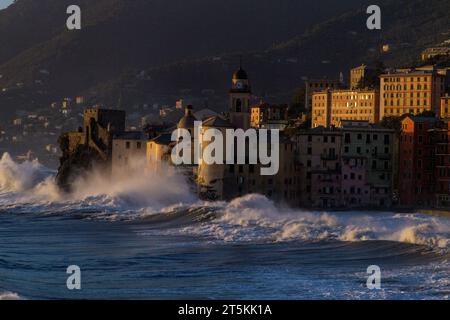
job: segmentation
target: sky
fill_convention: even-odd
[[[0,0],[0,9],[2,9],[10,5],[13,1],[14,0]]]

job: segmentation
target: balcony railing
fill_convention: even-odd
[[[339,157],[335,154],[322,154],[321,156],[321,160],[328,161],[336,161],[338,158]]]

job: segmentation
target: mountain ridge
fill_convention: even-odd
[[[35,23],[45,29],[23,38],[28,28],[21,28],[13,23],[5,29],[5,23],[16,16],[26,19],[40,10],[49,10],[51,17],[62,10],[69,4],[78,3],[84,9],[88,0],[42,0],[40,9],[32,0],[19,0],[5,10],[0,11],[0,36],[19,34],[13,45],[0,45],[0,87],[14,86],[18,81],[34,87],[36,78],[44,83],[37,89],[53,99],[80,94],[94,94],[105,100],[116,101],[123,87],[133,82],[138,99],[144,100],[153,95],[181,95],[185,92],[200,96],[203,89],[209,89],[218,92],[226,92],[230,75],[242,55],[258,95],[288,95],[307,76],[326,76],[338,77],[340,72],[347,74],[349,67],[382,59],[391,64],[412,62],[423,48],[450,36],[450,3],[437,0],[382,0],[382,31],[369,31],[366,27],[366,3],[359,1],[347,0],[340,10],[330,8],[305,22],[298,23],[295,13],[298,8],[312,10],[326,6],[309,0],[302,6],[294,0],[283,0],[280,5],[268,0],[229,1],[227,5],[216,1],[212,7],[206,6],[207,0],[193,0],[188,5],[180,0],[171,0],[171,6],[165,6],[162,0],[136,0],[129,2],[122,0],[99,0],[83,12],[83,29],[78,32],[67,32],[64,28],[66,15],[58,15],[58,21],[41,17]],[[379,47],[388,42],[393,48],[391,53],[379,55]],[[136,81],[135,74],[146,70],[145,81]],[[51,74],[46,76],[41,73],[43,68]],[[245,8],[234,14],[235,7]],[[177,19],[182,11],[184,20]],[[302,15],[313,15],[308,11]]]

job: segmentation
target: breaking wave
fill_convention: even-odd
[[[3,300],[22,300],[22,299],[17,293],[9,292],[0,292],[0,301]]]
[[[447,250],[450,246],[450,219],[418,214],[394,214],[390,212],[341,212],[337,213],[321,212],[310,212],[277,208],[273,203],[263,196],[259,195],[248,195],[223,205],[220,215],[215,219],[206,223],[186,227],[185,231],[213,237],[220,240],[229,241],[270,241],[274,242],[297,241],[323,241],[332,240],[356,242],[360,241],[381,240],[423,245]]]
[[[450,218],[416,214],[397,214],[390,212],[341,212],[337,213],[323,212],[311,212],[278,207],[262,195],[248,195],[229,202],[205,202],[198,200],[182,177],[168,171],[163,174],[151,174],[140,172],[119,177],[112,181],[95,172],[86,179],[77,181],[75,191],[70,195],[60,193],[54,182],[55,172],[44,167],[36,161],[19,163],[14,162],[8,154],[4,154],[0,161],[0,213],[27,213],[53,215],[62,214],[90,219],[131,220],[157,224],[163,222],[168,233],[173,232],[205,237],[213,241],[236,242],[256,241],[271,242],[304,241],[336,241],[355,242],[377,240],[391,241],[421,245],[447,250],[450,246]]]
[[[196,200],[195,196],[190,192],[189,187],[183,178],[170,171],[152,174],[139,171],[129,172],[118,175],[112,179],[95,170],[86,177],[80,177],[74,184],[74,191],[69,194],[61,192],[57,186],[55,180],[56,172],[41,165],[37,160],[20,163],[13,161],[9,154],[5,153],[0,160],[0,206],[14,206],[19,207],[26,205],[35,209],[77,209],[91,207],[95,209],[103,207],[118,211],[135,210],[143,208],[156,212],[174,204],[191,203]]]

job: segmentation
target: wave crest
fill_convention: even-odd
[[[38,214],[85,214],[94,219],[147,219],[150,215],[161,214],[176,216],[192,213],[204,215],[207,219],[197,217],[189,224],[178,230],[175,226],[173,232],[181,232],[204,236],[221,241],[268,241],[272,242],[293,241],[322,241],[326,240],[353,241],[385,240],[429,246],[446,249],[450,248],[450,219],[417,214],[397,214],[390,212],[342,212],[338,213],[322,212],[312,212],[278,207],[264,196],[255,194],[247,195],[229,202],[202,202],[191,191],[184,177],[169,171],[157,174],[138,171],[116,177],[112,180],[95,171],[86,178],[76,180],[74,194],[61,194],[55,184],[54,179],[55,172],[44,167],[36,161],[20,163],[14,162],[8,154],[4,154],[0,161],[0,210],[17,213],[26,212],[34,212]]]
[[[444,217],[440,218],[426,215],[414,214],[403,215],[386,212],[341,212],[337,213],[317,212],[278,208],[269,200],[261,195],[248,195],[232,201],[221,208],[222,214],[216,219],[200,225],[193,225],[184,229],[186,231],[211,237],[217,240],[233,242],[238,241],[270,241],[274,242],[293,241],[316,241],[333,240],[353,242],[376,240],[391,241],[430,246],[435,248],[446,249],[450,248],[450,220]]]
[[[17,293],[9,292],[0,292],[0,301],[3,300],[22,300],[22,299]]]

